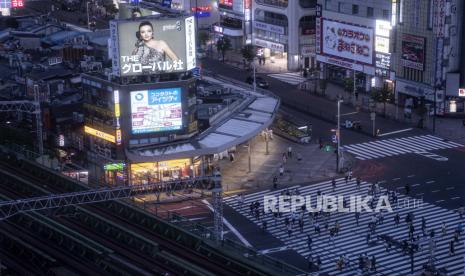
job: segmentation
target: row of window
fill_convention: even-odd
[[[276,7],[280,7],[284,8],[288,7],[288,0],[256,0],[256,3],[266,5],[268,5]],[[299,0],[299,4],[301,8],[315,8],[317,3],[317,0]],[[294,1],[296,0],[292,0]]]
[[[363,16],[369,18],[374,18],[375,16],[375,11],[374,7],[365,7],[365,9],[359,5],[355,4],[346,3],[343,1],[341,1],[337,3],[337,9],[335,4],[334,6],[333,4],[334,0],[326,0],[325,3],[325,9],[327,10],[331,10],[336,11],[340,13],[345,13],[355,15]],[[382,18],[388,20],[390,19],[390,10],[386,9],[382,9]]]

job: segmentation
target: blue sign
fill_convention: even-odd
[[[200,77],[200,67],[196,67],[192,69],[192,74],[197,77]]]
[[[337,135],[332,135],[332,141],[333,143],[337,143]]]
[[[162,2],[162,6],[171,8],[172,0],[163,0]]]
[[[162,89],[148,90],[149,100],[148,104],[151,105],[167,104],[176,103],[180,103],[180,95],[181,93],[180,88],[165,88],[167,89]]]

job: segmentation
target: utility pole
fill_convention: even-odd
[[[266,151],[266,155],[269,155],[269,131],[267,128],[265,131],[265,135]]]
[[[436,124],[436,117],[437,101],[437,91],[439,87],[437,86],[435,86],[434,93],[433,110],[433,134],[435,134]],[[429,114],[428,115],[429,117]]]
[[[87,20],[87,27],[90,31],[90,22],[89,7],[90,1],[87,1],[86,4]]]
[[[256,73],[255,58],[254,58],[252,62],[253,64],[253,92],[256,93]]]
[[[337,157],[336,159],[337,165],[336,169],[338,174],[340,170],[340,145],[341,141],[340,128],[340,104],[344,101],[340,99],[338,99],[337,104],[337,128],[336,132],[337,142],[336,148],[337,146]]]
[[[215,170],[213,176],[213,189],[211,190],[212,194],[212,201],[214,216],[214,238],[215,242],[220,243],[223,239],[223,216],[222,195],[222,191],[221,176],[220,172]]]
[[[251,143],[249,140],[248,144],[247,148],[248,146],[248,173],[252,172],[251,171]]]

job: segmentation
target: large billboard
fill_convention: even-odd
[[[171,19],[157,18],[143,18],[136,20],[112,21],[110,25],[111,31],[111,40],[114,41],[113,50],[113,59],[119,57],[118,61],[113,60],[113,72],[119,76],[131,76],[147,74],[157,74],[188,71],[196,67],[196,56],[195,29],[194,16]]]
[[[181,88],[164,88],[160,89],[153,89],[130,92],[131,104],[131,130],[132,134],[138,134],[158,132],[177,130],[182,129],[182,113]]]
[[[402,36],[402,42],[401,57],[400,61],[402,66],[411,68],[419,70],[424,70],[425,50],[425,38],[423,37],[407,34],[403,33]]]
[[[373,28],[364,27],[323,19],[322,26],[322,33],[321,37],[322,43],[322,52],[325,54],[352,60],[372,65],[373,63],[373,47],[374,43],[373,36]]]

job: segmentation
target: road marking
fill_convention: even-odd
[[[436,182],[433,180],[429,180],[431,181],[427,181],[426,184],[430,184]]]
[[[434,201],[437,203],[444,202],[446,200],[436,200],[438,201]]]
[[[231,225],[227,219],[223,217],[223,222],[238,239],[245,245],[249,247],[252,247],[252,245],[240,234],[238,230]],[[213,208],[208,201],[204,199],[204,200],[201,201],[213,212],[214,210]]]
[[[416,175],[411,175],[407,176],[407,178],[411,178],[415,176]]]
[[[435,190],[431,191],[431,193],[435,193],[441,191],[439,190]]]
[[[274,248],[261,250],[258,252],[261,254],[266,254],[273,253],[286,250],[288,249],[288,246],[283,246],[281,247]]]
[[[416,196],[421,196],[425,194],[423,193],[420,193],[416,194]]]
[[[455,187],[447,187],[446,190],[451,190],[455,189]]]
[[[395,189],[399,190],[404,189],[404,187],[398,187]]]
[[[401,179],[402,178],[394,178],[391,180],[396,181],[397,181]]]
[[[351,112],[349,113],[341,114],[340,116],[342,117],[343,116],[357,114],[360,112]],[[336,117],[338,117],[337,114]]]
[[[451,199],[453,200],[460,199],[460,197],[452,197]]]
[[[388,182],[385,180],[380,181],[378,183],[380,184]]]
[[[380,137],[393,134],[404,132],[412,130],[412,128],[407,128],[409,129],[405,129],[391,132],[385,133],[378,135]]]
[[[410,186],[415,187],[421,185],[419,184],[413,184]]]

